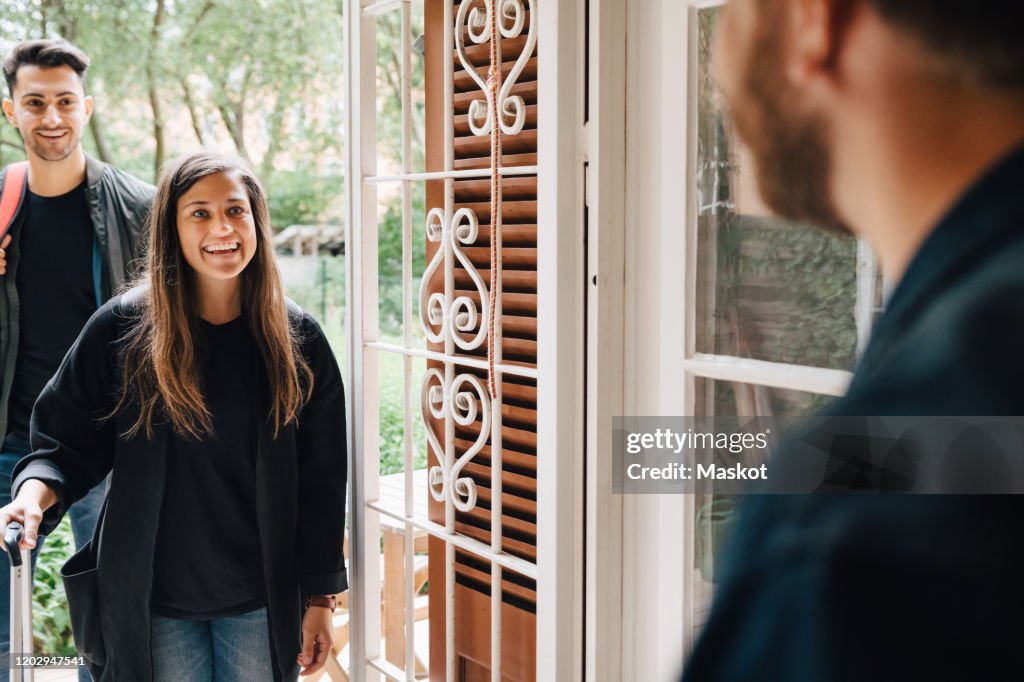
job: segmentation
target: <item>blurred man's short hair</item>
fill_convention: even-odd
[[[1019,0],[974,0],[968,3],[961,0],[867,0],[887,21],[906,30],[915,37],[931,52],[961,73],[987,86],[1015,88],[1024,88],[1024,43],[1021,39],[1021,27],[1024,23],[1024,3]]]

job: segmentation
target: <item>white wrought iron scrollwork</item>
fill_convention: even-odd
[[[469,7],[474,3],[462,2],[456,19],[454,36],[457,56],[463,67],[480,89],[484,97],[471,101],[468,113],[468,121],[471,132],[478,137],[490,134],[492,97],[484,79],[478,73],[466,54],[465,34],[476,44],[482,44],[491,39],[491,20],[492,3],[486,2],[483,11],[479,6]],[[503,83],[498,95],[501,130],[505,135],[517,135],[524,127],[526,115],[526,106],[522,96],[510,95],[512,89],[532,55],[537,42],[536,23],[531,20],[527,36],[527,43]],[[497,25],[501,38],[510,39],[521,36],[526,22],[527,5],[531,17],[536,17],[534,0],[509,0],[497,0],[499,11]]]
[[[481,451],[488,438],[490,430],[490,403],[486,396],[486,390],[477,376],[470,374],[457,374],[448,387],[441,371],[432,367],[425,373],[422,386],[421,409],[429,445],[439,463],[428,470],[428,482],[431,495],[436,500],[442,502],[449,498],[455,508],[463,512],[471,511],[476,505],[477,499],[476,485],[472,478],[461,476],[463,468]],[[431,418],[437,420],[452,419],[458,426],[469,427],[477,421],[478,413],[480,418],[480,431],[472,445],[449,465],[447,457],[431,427]]]
[[[487,328],[480,320],[487,318],[489,307],[488,290],[479,272],[464,251],[464,247],[477,241],[479,233],[479,221],[474,211],[468,208],[462,208],[456,211],[447,226],[443,209],[435,208],[428,213],[426,223],[427,240],[440,244],[423,274],[420,284],[419,300],[420,304],[420,320],[428,340],[433,343],[442,343],[448,334],[461,350],[470,351],[480,347],[486,338]],[[427,295],[428,286],[434,275],[445,263],[445,254],[450,251],[473,281],[480,300],[481,311],[471,296],[462,295],[454,298],[449,308],[445,309],[445,293],[435,292]],[[475,328],[477,332],[467,340],[464,335],[472,333]]]
[[[457,55],[462,66],[485,95],[485,100],[473,100],[469,106],[468,121],[472,133],[478,136],[487,134],[489,130],[489,112],[490,100],[486,93],[487,88],[484,80],[477,72],[466,53],[464,29],[473,43],[482,44],[490,38],[490,3],[485,3],[486,10],[482,12],[470,2],[462,2],[459,7],[454,30],[454,39]]]
[[[477,215],[471,208],[452,209],[450,194],[445,209],[435,208],[428,213],[425,226],[427,241],[438,245],[421,279],[419,294],[420,320],[429,343],[445,345],[445,353],[473,351],[487,343],[488,374],[487,385],[475,374],[457,372],[447,357],[444,370],[430,367],[423,376],[421,407],[428,443],[437,463],[428,470],[428,484],[431,496],[439,502],[449,502],[459,512],[468,512],[477,506],[477,489],[473,478],[462,475],[463,469],[480,452],[492,435],[492,429],[500,429],[500,399],[494,391],[495,359],[492,343],[500,344],[500,330],[494,339],[494,317],[500,314],[500,259],[501,203],[499,174],[501,135],[518,135],[526,121],[526,101],[511,92],[537,47],[535,0],[486,0],[482,5],[467,0],[460,4],[453,28],[456,58],[481,92],[470,104],[468,122],[474,136],[491,135],[491,276],[495,291],[491,291],[465,251],[479,240],[480,225]],[[522,37],[529,15],[531,19],[524,47],[504,79],[501,75],[500,40]],[[485,81],[467,55],[467,42],[479,45],[490,42],[489,75]],[[455,268],[466,273],[472,281],[471,293],[455,295],[453,279]],[[477,432],[471,445],[459,453],[452,437],[453,428],[465,433]],[[441,440],[433,427],[439,423],[445,424],[445,437]],[[500,472],[500,442],[492,452]],[[440,274],[444,276],[443,285],[437,286]]]
[[[498,97],[501,115],[501,126],[503,134],[516,135],[521,131],[525,123],[526,106],[522,96],[510,96],[511,89],[515,84],[533,53],[537,39],[535,0],[528,0],[531,21],[527,36],[527,43],[503,83]],[[521,35],[525,20],[525,11],[522,0],[505,0],[502,4],[502,16],[499,22],[500,32],[504,38],[510,39]],[[512,27],[506,28],[505,19],[513,19]],[[512,117],[512,123],[505,122],[508,117]]]

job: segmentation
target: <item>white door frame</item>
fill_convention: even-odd
[[[586,145],[587,266],[586,281],[587,328],[586,431],[585,679],[591,682],[618,682],[623,679],[623,635],[630,630],[630,624],[623,622],[623,496],[612,494],[612,418],[623,414],[624,307],[626,158],[626,5],[620,0],[588,0],[588,106],[585,141]]]
[[[537,680],[582,680],[583,615],[584,469],[584,330],[583,187],[584,0],[538,0],[539,27],[538,122],[538,493]]]
[[[681,0],[631,0],[628,4],[626,74],[626,181],[625,300],[624,413],[628,415],[692,415],[694,398],[685,381],[684,350],[687,337],[682,295],[693,280],[691,251],[683,228],[691,196],[686,171],[688,164],[688,17],[687,4]],[[623,501],[624,550],[623,555],[623,680],[677,681],[684,660],[693,560],[692,552],[693,500],[685,495],[625,495]]]

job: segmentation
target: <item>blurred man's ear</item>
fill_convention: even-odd
[[[794,85],[803,84],[815,76],[835,68],[853,12],[859,4],[859,0],[793,0],[785,4],[789,11],[789,16],[781,19],[788,22],[790,40],[786,58],[786,75]]]
[[[92,96],[86,96],[84,99],[85,123],[88,123],[91,117],[93,110],[94,106],[94,102]]]

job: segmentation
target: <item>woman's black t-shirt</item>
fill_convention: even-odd
[[[169,437],[165,488],[156,543],[151,611],[162,616],[193,619],[221,618],[247,612],[266,604],[256,506],[256,458],[260,403],[260,376],[264,369],[258,349],[245,320],[240,318],[219,326],[200,320],[197,342],[203,394],[213,422],[214,434],[197,441],[173,435]]]

